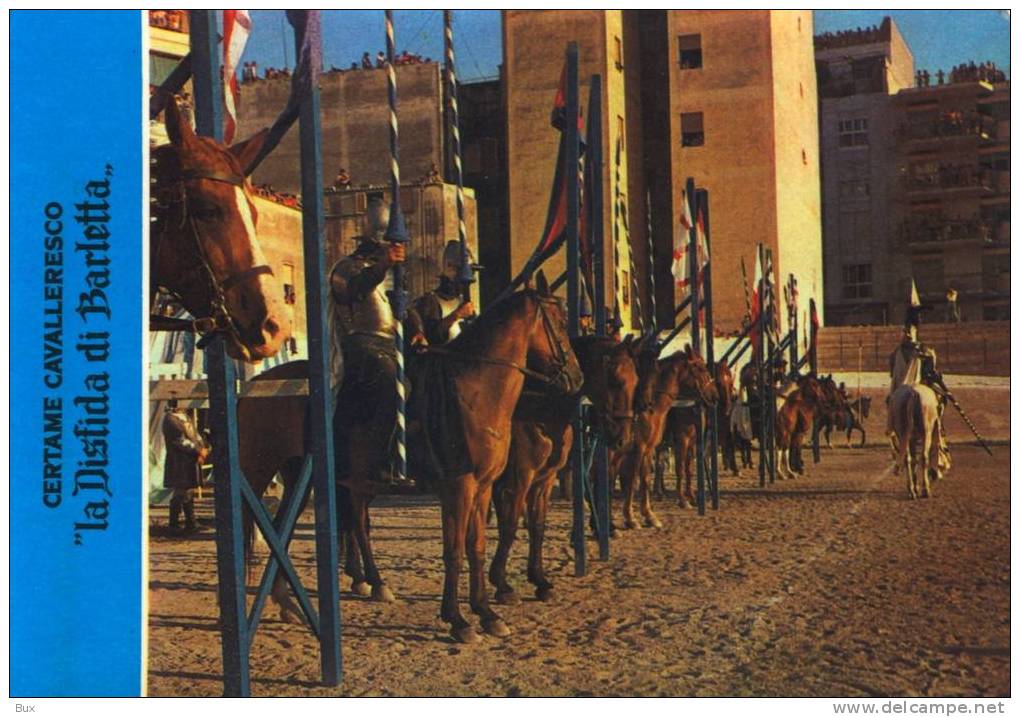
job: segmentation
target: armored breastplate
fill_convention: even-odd
[[[435,297],[440,308],[442,318],[446,318],[456,310],[461,305],[461,300],[459,296],[454,296],[449,298],[445,298],[436,293]],[[463,321],[458,319],[450,327],[448,333],[448,342],[454,339],[461,333]]]
[[[344,336],[354,333],[371,334],[387,337],[394,337],[397,329],[397,322],[387,295],[393,284],[392,273],[387,273],[386,279],[378,285],[363,298],[356,298],[344,303],[332,301],[337,322]],[[340,261],[336,270],[347,276],[354,276],[370,264],[372,260],[361,257],[348,257]]]

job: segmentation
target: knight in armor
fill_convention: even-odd
[[[396,385],[397,353],[395,342],[398,324],[386,290],[392,289],[392,268],[407,258],[404,244],[387,242],[384,237],[389,220],[389,208],[380,200],[373,200],[368,206],[364,231],[354,252],[338,261],[330,271],[333,353],[339,351],[343,360],[343,376],[337,395],[334,428],[337,474],[343,478],[350,470],[346,437],[352,425],[367,426],[375,445],[369,447],[370,455],[378,456],[378,463],[367,478],[387,485],[395,482],[390,463],[395,435],[397,391]],[[411,309],[406,324],[411,346],[422,341],[420,321]]]
[[[462,249],[459,241],[451,240],[445,244],[442,260],[442,270],[437,287],[418,298],[413,304],[413,310],[420,319],[425,341],[430,345],[437,346],[443,345],[456,338],[462,330],[465,321],[475,316],[475,311],[472,301],[463,299],[465,283],[461,279]]]
[[[900,345],[890,354],[890,391],[886,401],[888,407],[893,393],[902,384],[923,384],[929,387],[939,399],[939,417],[936,424],[939,443],[940,465],[948,464],[948,445],[941,417],[941,413],[949,392],[936,365],[937,358],[934,350],[927,346],[919,339],[918,331],[923,308],[917,294],[916,287],[912,285],[911,298],[908,308]],[[895,434],[893,429],[891,410],[887,414],[887,434],[895,446]]]

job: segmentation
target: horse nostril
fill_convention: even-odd
[[[273,318],[267,318],[262,327],[263,335],[271,338],[276,336],[280,330],[279,324]]]

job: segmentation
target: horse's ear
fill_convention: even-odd
[[[536,290],[540,296],[546,297],[550,296],[550,292],[548,283],[543,270],[540,269],[536,276]]]
[[[689,359],[692,358],[693,353],[691,345],[687,343],[684,348],[684,352],[685,356]]]
[[[190,123],[180,110],[176,97],[172,97],[166,104],[164,111],[164,121],[168,137],[172,145],[179,147],[183,146],[191,142],[195,137],[195,133]]]
[[[248,174],[248,168],[252,162],[258,155],[264,144],[269,132],[269,128],[265,128],[254,135],[243,141],[236,143],[229,147],[230,152],[238,161],[244,172]]]

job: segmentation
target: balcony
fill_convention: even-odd
[[[999,176],[1001,172],[981,168],[974,165],[941,165],[933,171],[908,175],[901,178],[901,188],[913,201],[947,195],[983,197],[1003,191]],[[1004,191],[1009,191],[1008,175]]]
[[[977,217],[966,219],[946,219],[938,215],[924,215],[905,219],[899,227],[898,238],[901,243],[915,249],[923,250],[948,245],[974,244],[991,245],[995,236],[990,226]],[[1008,228],[1006,234],[1008,243]]]
[[[963,112],[945,112],[929,120],[917,120],[903,123],[898,130],[899,138],[904,142],[908,153],[921,153],[931,151],[937,148],[944,148],[948,145],[962,145],[972,143],[983,144],[997,142],[998,126],[994,119],[976,112],[972,112],[965,116]]]

